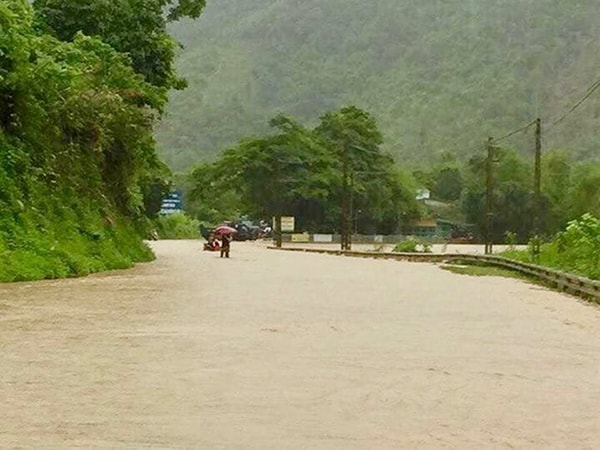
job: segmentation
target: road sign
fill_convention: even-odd
[[[291,241],[297,243],[306,243],[310,242],[310,235],[307,233],[302,233],[300,234],[292,234],[291,237]]]
[[[285,217],[281,217],[281,231],[284,232],[294,232],[295,230],[295,217],[291,216],[283,216]]]
[[[160,214],[163,215],[167,215],[177,213],[183,211],[181,194],[177,191],[173,191],[163,200],[161,207]]]

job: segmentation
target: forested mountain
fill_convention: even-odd
[[[597,0],[371,0],[211,0],[199,21],[183,21],[172,25],[171,33],[184,44],[178,63],[178,72],[189,80],[189,90],[173,93],[168,113],[159,131],[160,153],[173,168],[182,169],[201,160],[212,160],[219,152],[243,136],[266,132],[269,118],[282,112],[312,126],[324,112],[352,103],[374,114],[384,134],[384,147],[400,159],[414,163],[429,162],[445,150],[466,157],[490,135],[498,137],[540,114],[547,126],[582,97],[598,76],[598,51],[600,15]],[[596,95],[558,125],[544,133],[545,148],[572,148],[579,158],[596,157],[600,151],[599,125],[600,95]],[[507,141],[525,153],[533,140],[531,133]]]

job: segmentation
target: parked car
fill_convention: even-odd
[[[234,222],[230,225],[238,231],[234,235],[234,240],[240,241],[251,240],[255,240],[261,237],[261,231],[260,227],[259,227],[247,222]]]

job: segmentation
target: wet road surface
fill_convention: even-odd
[[[600,437],[600,309],[564,295],[510,279],[466,277],[443,271],[434,265],[267,251],[259,244],[234,243],[230,261],[201,250],[201,242],[155,242],[158,261],[129,270],[80,279],[0,285],[0,448],[239,449],[536,448],[598,448]]]

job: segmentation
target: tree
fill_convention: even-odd
[[[436,199],[444,201],[455,201],[461,198],[460,197],[463,189],[463,178],[459,167],[455,165],[451,166],[446,165],[438,169],[434,175],[434,183],[432,187],[432,193]]]
[[[154,110],[162,108],[167,99],[161,89],[149,84],[129,66],[128,58],[97,38],[77,34],[71,43],[61,42],[50,36],[37,34],[32,27],[32,10],[26,2],[14,0],[0,5],[0,18],[3,47],[0,57],[0,95],[5,101],[5,107],[0,109],[0,130],[23,143],[28,150],[27,161],[39,171],[38,178],[51,186],[69,188],[85,196],[92,195],[106,199],[121,212],[133,215],[139,214],[141,207],[139,180],[154,170],[158,174],[162,170],[156,154],[152,130],[156,115]]]
[[[156,155],[152,131],[157,109],[165,102],[164,90],[148,83],[131,66],[128,58],[97,38],[78,33],[71,42],[64,42],[33,28],[33,10],[25,0],[0,1],[0,94],[2,101],[0,108],[0,268],[0,279],[9,280],[82,274],[104,269],[128,267],[134,260],[146,260],[151,256],[133,227],[143,210],[142,192],[143,178],[152,173],[160,174],[160,164]]]
[[[182,88],[185,83],[177,78],[173,65],[177,44],[167,33],[166,27],[168,20],[177,20],[185,16],[194,18],[200,16],[205,0],[80,0],[69,2],[58,0],[35,0],[36,24],[39,29],[73,45],[62,47],[64,53],[56,52],[55,56],[63,65],[77,61],[77,72],[72,75],[79,78],[82,90],[69,91],[72,95],[58,94],[67,101],[56,109],[59,132],[67,142],[77,143],[88,149],[102,148],[100,165],[106,193],[122,212],[136,216],[143,211],[151,215],[155,214],[160,196],[169,186],[169,175],[156,155],[153,131],[158,113],[162,112],[167,102],[167,93],[170,88]],[[50,42],[52,48],[58,47]]]
[[[240,196],[235,184],[226,176],[220,176],[219,162],[198,165],[184,180],[178,183],[179,187],[183,187],[186,210],[190,215],[208,223],[215,224],[240,216],[243,211],[243,207]]]
[[[569,216],[570,207],[572,202],[569,196],[569,192],[572,182],[573,162],[570,152],[563,150],[553,150],[543,154],[542,165],[542,178],[541,182],[542,194],[546,222],[545,229],[547,233],[553,234],[566,227],[568,221],[578,216]]]
[[[205,0],[78,0],[74,1],[54,0],[35,0],[34,3],[40,28],[51,33],[62,41],[73,41],[79,32],[85,35],[98,37],[119,52],[128,55],[135,70],[144,76],[149,83],[166,89],[173,88],[180,89],[185,87],[185,82],[177,77],[173,65],[177,43],[169,35],[166,28],[167,20],[177,20],[185,16],[195,18],[199,16],[205,4]],[[168,17],[164,15],[165,8],[168,8]]]
[[[531,211],[533,198],[532,182],[532,168],[518,156],[514,150],[502,148],[496,152],[493,170],[494,174],[493,217],[493,241],[498,242],[504,242],[505,233],[510,231],[516,233],[520,242],[525,242],[529,239],[533,224]],[[462,200],[462,207],[468,221],[478,225],[480,230],[484,230],[487,222],[485,206],[486,202],[486,160],[481,156],[475,156],[469,162],[469,174]]]
[[[574,167],[573,172],[572,182],[568,192],[569,203],[566,209],[569,219],[574,219],[586,213],[590,213],[600,218],[600,164],[590,163],[581,163]]]
[[[298,227],[314,226],[316,216],[323,220],[323,206],[336,179],[336,173],[331,170],[332,164],[331,156],[321,144],[312,131],[308,130],[289,118],[281,115],[269,121],[277,134],[242,141],[238,146],[226,151],[223,157],[217,164],[223,178],[228,177],[237,188],[251,216],[265,218],[285,214],[297,215]],[[305,211],[299,212],[298,205],[313,205]]]
[[[375,119],[369,113],[351,105],[335,112],[329,112],[321,117],[321,121],[316,130],[325,145],[337,160],[336,165],[341,176],[342,184],[331,194],[344,211],[346,225],[349,233],[352,220],[356,227],[368,232],[395,232],[401,223],[416,217],[418,213],[415,198],[416,189],[411,177],[406,174],[400,174],[395,167],[392,157],[382,152],[380,148],[383,140]]]
[[[161,161],[157,161],[157,166],[147,171],[140,175],[139,183],[143,201],[143,209],[144,215],[150,218],[157,218],[161,210],[163,201],[169,193],[173,186],[170,169]]]
[[[415,200],[416,189],[412,176],[396,167],[392,159],[379,151],[380,136],[373,118],[364,111],[352,107],[323,115],[321,124],[315,129],[308,129],[287,116],[278,115],[269,122],[274,133],[243,140],[236,146],[226,150],[221,158],[214,163],[201,165],[192,174],[190,199],[201,220],[215,219],[215,213],[206,210],[216,198],[222,198],[223,193],[235,192],[240,203],[240,213],[263,219],[281,215],[294,215],[298,229],[314,232],[339,232],[343,193],[352,194],[354,201],[354,214],[349,214],[355,225],[366,231],[395,232],[400,222],[419,216],[419,209]],[[344,188],[343,147],[349,149],[348,167],[352,169],[354,183]]]

